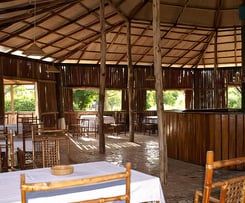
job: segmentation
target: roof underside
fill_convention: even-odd
[[[101,41],[100,8],[100,0],[35,0],[14,0],[9,1],[1,1],[0,6],[0,49],[2,52],[20,55],[35,41],[40,48],[44,51],[46,55],[40,59],[62,63],[100,63],[100,45]],[[240,66],[242,58],[241,55],[241,22],[239,18],[238,9],[243,0],[160,0],[161,41],[162,61],[163,66],[170,67],[187,67],[191,68],[202,67],[211,67]],[[131,21],[131,48],[133,65],[149,64],[153,64],[153,43],[152,20],[152,0],[105,0],[105,21],[107,48],[106,61],[109,64],[127,64],[127,22]]]

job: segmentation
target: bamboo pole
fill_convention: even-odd
[[[0,120],[0,124],[4,124],[5,110],[4,111],[5,107],[4,108],[5,104],[5,98],[4,89],[3,74],[3,58],[0,58],[0,72],[1,70],[0,77],[0,117],[2,117],[2,120]]]
[[[105,29],[104,10],[105,10],[104,5],[104,0],[101,0],[100,3],[100,14],[101,34],[101,54],[100,73],[100,80],[99,99],[98,114],[99,124],[98,128],[99,138],[99,152],[101,153],[105,153],[105,140],[103,124],[104,122],[103,116],[104,112],[105,90],[106,70],[105,72],[106,50],[106,36]]]
[[[240,18],[241,22],[241,32],[242,48],[242,61],[241,74],[242,78],[241,85],[241,94],[242,98],[241,105],[241,109],[244,113],[245,111],[245,16],[243,11],[245,7],[245,0],[243,0],[243,2],[239,9]]]
[[[134,80],[133,75],[132,58],[131,53],[131,24],[129,20],[127,27],[127,43],[128,67],[128,96],[129,120],[129,141],[134,142],[134,93],[133,84]]]
[[[167,149],[166,134],[164,134],[164,125],[163,114],[164,110],[163,99],[163,79],[161,63],[161,49],[160,45],[161,41],[160,32],[160,0],[153,0],[153,32],[154,64],[155,85],[157,100],[157,109],[158,123],[159,145],[160,173],[160,177],[162,184],[166,184],[167,182],[167,166],[168,168],[167,159]]]

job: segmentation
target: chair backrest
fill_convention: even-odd
[[[202,197],[202,203],[215,202],[225,203],[226,202],[241,202],[245,203],[245,176],[240,176],[234,177],[235,175],[231,178],[222,177],[222,178],[216,181],[214,181],[214,170],[225,168],[239,169],[239,165],[241,165],[245,163],[245,157],[240,157],[224,160],[214,161],[214,152],[212,151],[208,151],[207,154],[206,159],[205,178],[204,183],[203,192],[199,191],[196,191],[195,196],[194,202],[196,203],[200,202],[200,197]],[[213,195],[213,191],[218,191],[219,194]]]
[[[4,133],[0,133],[0,167],[0,171],[8,171],[8,169],[11,169],[11,171],[14,167],[14,147],[13,134],[12,130],[11,132],[9,131],[8,133],[7,127],[6,130],[5,129]],[[10,159],[10,163],[9,161]]]
[[[33,168],[52,167],[50,166],[59,165],[60,163],[60,137],[58,136],[51,136],[46,134],[42,134],[36,126],[32,126],[32,148]]]
[[[106,202],[125,201],[126,203],[130,203],[130,188],[131,168],[131,164],[127,162],[126,166],[126,170],[123,172],[115,173],[102,176],[96,176],[87,178],[67,180],[64,180],[52,182],[46,182],[30,183],[26,183],[25,176],[24,174],[21,174],[21,201],[22,203],[26,203],[27,202],[26,195],[27,192],[35,192],[42,191],[55,190],[67,188],[84,186],[99,183],[106,182],[110,181],[125,180],[125,193],[119,195],[107,197],[92,199],[87,200],[83,201],[79,201],[79,203],[98,202]]]

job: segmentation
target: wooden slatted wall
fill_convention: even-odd
[[[168,152],[169,157],[197,164],[205,164],[206,152],[208,150],[214,150],[216,160],[225,159],[241,156],[245,156],[245,136],[244,132],[245,126],[245,115],[240,112],[166,112],[164,113],[166,125],[165,132],[167,136]]]

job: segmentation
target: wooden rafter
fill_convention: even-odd
[[[37,2],[37,6],[36,15],[38,15],[44,12],[51,12],[55,9],[64,6],[68,5],[70,3],[75,3],[79,1],[80,0],[66,0],[68,1],[62,0],[58,0],[56,1],[52,1],[52,3],[46,4],[48,3],[42,4],[38,4]],[[30,8],[31,12],[27,12],[24,14],[22,14],[2,20],[0,20],[0,28],[2,29],[12,25],[12,24],[17,23],[22,20],[25,20],[29,18],[34,16],[34,8],[33,10],[34,5],[29,6],[27,5],[26,4],[28,11]],[[5,11],[6,13],[6,10]]]
[[[58,59],[58,62],[62,62],[64,60],[69,56],[73,55],[75,53],[80,50],[82,50],[86,47],[92,42],[98,39],[99,39],[99,38],[101,34],[99,33],[91,37],[90,38],[90,42],[86,43],[88,44],[83,44],[75,49],[69,52],[69,53]],[[108,32],[114,29],[119,26],[120,26],[126,22],[123,21],[118,22],[115,26],[114,24],[114,27],[108,28],[107,27],[106,32]]]

